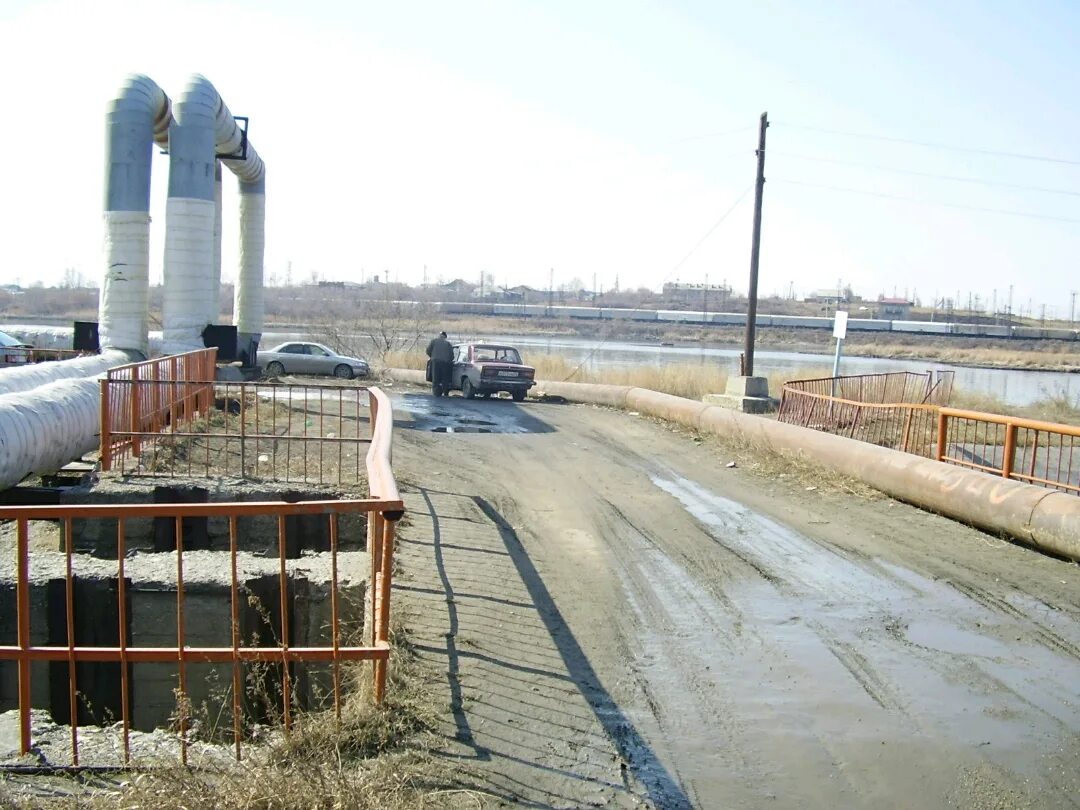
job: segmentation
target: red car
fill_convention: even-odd
[[[450,387],[460,390],[465,398],[484,397],[500,392],[508,392],[515,402],[523,401],[528,391],[535,383],[535,369],[523,364],[518,350],[511,346],[488,343],[465,343],[454,346],[454,362]]]

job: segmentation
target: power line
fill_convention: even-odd
[[[661,280],[662,285],[681,268],[697,251],[701,246],[737,208],[755,186],[751,185],[747,187],[724,213],[698,241],[682,259],[674,265],[670,271]],[[592,348],[581,361],[562,381],[568,381],[574,377],[595,354],[599,349],[603,347],[614,332],[614,323],[612,327],[599,343]],[[634,308],[639,309],[644,305],[645,299],[641,298]]]
[[[780,123],[781,126],[789,128],[855,138],[913,145],[928,148],[1016,159],[1046,162],[1065,165],[1080,166],[1080,160],[1076,160],[1047,156],[992,150],[895,137],[851,132],[826,128],[788,123]]]
[[[701,246],[720,226],[726,219],[739,205],[754,186],[748,186],[739,196],[729,208],[698,241],[691,249],[668,273],[661,281],[664,282],[680,269],[694,254]]]
[[[916,204],[944,207],[972,211],[1075,224],[1080,224],[1080,219],[1058,217],[1029,212],[1000,209],[929,200],[866,190],[780,178],[772,178],[772,182],[777,182],[800,186],[896,200]]]
[[[961,182],[1019,190],[1032,191],[1060,195],[1080,197],[1080,192],[1064,189],[1031,186],[953,175],[947,175],[859,162],[785,152],[777,152],[772,149],[771,154],[810,161],[849,166],[948,181]]]

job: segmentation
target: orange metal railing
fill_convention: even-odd
[[[955,375],[953,371],[927,371],[926,373],[898,372],[793,380],[784,384],[783,391],[810,393],[863,403],[894,404],[898,403],[947,405],[951,398]]]
[[[216,348],[209,348],[111,368],[101,382],[101,462],[103,471],[110,471],[115,453],[126,451],[138,455],[141,449],[141,440],[144,435],[161,433],[168,428],[177,429],[192,422],[208,412],[213,402],[213,382],[216,370]]]
[[[778,421],[827,432],[1062,491],[1080,494],[1080,427],[955,409],[944,406],[952,387],[951,377],[924,385],[911,381],[875,381],[869,386],[864,378],[825,378],[784,383]],[[919,401],[875,401],[889,394],[911,398],[926,397]],[[834,384],[837,389],[859,400],[829,394]],[[873,378],[892,375],[865,375]]]
[[[110,458],[102,467],[122,473],[161,477],[211,475],[291,482],[345,484],[359,479],[368,437],[368,422],[375,409],[369,389],[352,386],[312,385],[284,385],[262,382],[242,383],[206,383],[211,394],[210,407],[186,423],[170,419],[161,427],[151,422],[140,429],[114,428],[109,432]],[[130,380],[110,380],[103,388],[107,400],[125,402],[154,400],[155,395],[148,389],[160,389],[173,384]],[[187,383],[178,383],[176,400]]]
[[[14,661],[17,669],[20,742],[23,754],[31,750],[32,681],[36,662],[67,663],[67,698],[70,714],[72,765],[80,765],[78,666],[90,663],[119,664],[123,765],[131,763],[132,696],[131,664],[175,664],[177,737],[182,761],[187,763],[192,727],[188,665],[214,663],[231,666],[232,733],[236,759],[240,759],[245,732],[241,703],[246,681],[245,670],[256,664],[280,665],[280,716],[287,733],[298,707],[293,695],[291,664],[323,662],[331,666],[333,707],[340,718],[343,662],[372,660],[373,695],[376,702],[384,699],[389,661],[389,624],[396,522],[405,512],[391,468],[393,414],[388,397],[380,390],[371,388],[371,437],[366,459],[370,497],[361,500],[248,503],[0,507],[0,520],[14,521],[16,532],[16,644],[0,646],[0,660]],[[175,643],[152,646],[130,645],[127,564],[130,522],[156,518],[173,521],[175,549]],[[185,521],[195,518],[227,520],[230,575],[230,618],[221,620],[229,627],[230,645],[202,646],[188,644],[185,576],[191,551],[184,548]],[[301,515],[327,516],[330,562],[329,594],[330,610],[329,631],[322,645],[295,646],[290,643],[290,580],[287,565],[287,519]],[[113,521],[115,526],[118,643],[112,647],[77,644],[75,628],[75,586],[86,555],[76,553],[73,532],[75,521]],[[237,564],[241,520],[276,520],[279,619],[275,644],[243,643],[239,614],[243,601]],[[34,575],[35,565],[48,566],[29,551],[34,527],[44,522],[59,522],[63,529],[64,595],[67,644],[42,645],[33,642],[32,623],[35,604],[31,592],[43,579]],[[348,540],[339,536],[339,518],[355,514],[367,515],[367,546],[371,560],[370,596],[368,617],[370,643],[354,646],[343,642],[339,547]]]
[[[938,432],[934,457],[938,460],[1080,495],[1080,427],[1028,419],[947,408],[938,410]]]
[[[928,456],[935,434],[937,407],[929,404],[871,403],[845,399],[790,388],[785,383],[777,417],[778,421],[844,436],[877,445]]]

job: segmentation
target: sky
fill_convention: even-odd
[[[653,2],[642,0],[417,0],[413,2],[250,2],[7,0],[0,7],[0,57],[6,112],[0,138],[3,165],[1,283],[62,283],[69,268],[86,279],[101,277],[105,111],[129,72],[149,75],[177,102],[192,72],[209,77],[235,115],[249,115],[251,139],[267,164],[266,276],[269,282],[384,279],[415,283],[492,275],[498,285],[659,288],[667,281],[726,283],[747,290],[759,116],[769,112],[759,293],[802,296],[816,289],[850,285],[857,294],[970,300],[1005,308],[1011,287],[1014,310],[1067,318],[1080,280],[1080,48],[1080,4],[1073,1],[789,0]],[[158,155],[153,166],[151,277],[161,280],[168,158]],[[223,275],[236,276],[236,182],[226,177]]]

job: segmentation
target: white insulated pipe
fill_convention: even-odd
[[[28,475],[52,472],[62,467],[71,460],[93,450],[99,445],[100,385],[98,376],[59,380],[36,388],[31,391],[0,395],[0,490],[16,485]],[[64,363],[50,363],[58,367]]]
[[[203,347],[202,330],[217,319],[219,289],[214,284],[215,223],[216,209],[214,180],[218,154],[232,155],[241,152],[244,134],[212,84],[202,76],[194,76],[175,110],[175,122],[170,131],[170,170],[167,208],[163,328],[164,350],[169,354]],[[262,268],[262,205],[244,205],[246,196],[263,197],[265,166],[249,141],[244,158],[222,158],[222,163],[236,175],[241,184],[241,265],[237,296],[248,311],[236,318],[261,328],[261,289],[255,297],[260,305],[256,312],[245,289],[256,275],[261,288]],[[248,242],[258,240],[257,248]]]
[[[99,336],[102,346],[147,353],[149,262],[149,210],[151,165],[154,143],[165,147],[172,119],[171,103],[167,95],[147,76],[131,75],[108,110],[106,141],[107,145],[104,220],[105,227],[104,250],[105,269],[99,305]]]
[[[105,350],[101,354],[62,361],[27,364],[15,367],[8,367],[0,370],[0,395],[6,395],[30,392],[34,398],[41,396],[38,389],[61,380],[83,378],[99,375],[110,368],[131,362],[130,356],[124,352],[116,350]],[[45,435],[39,436],[39,440],[45,440]]]

